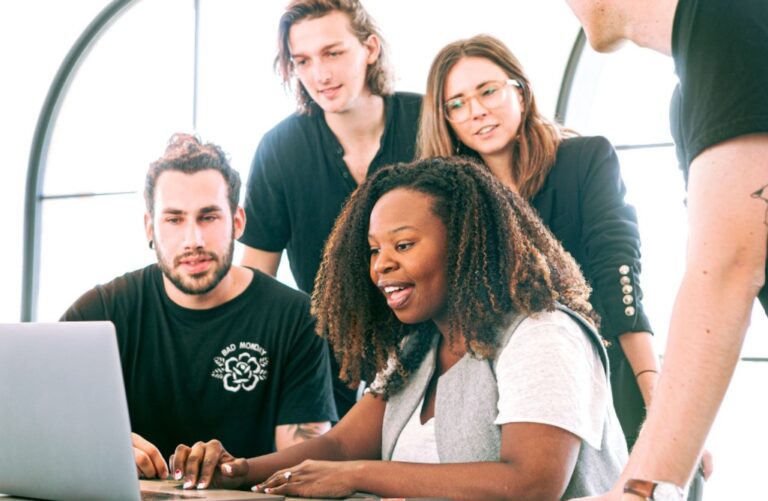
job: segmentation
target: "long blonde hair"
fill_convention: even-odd
[[[576,134],[541,115],[538,111],[530,83],[518,60],[503,42],[489,35],[478,35],[468,39],[459,40],[444,47],[435,58],[429,72],[426,94],[423,101],[417,145],[417,159],[458,155],[478,156],[478,154],[460,142],[447,122],[443,105],[445,80],[449,72],[462,58],[471,57],[484,58],[500,67],[509,77],[519,82],[523,100],[523,108],[517,141],[514,149],[511,170],[521,196],[529,200],[540,190],[555,160],[557,149],[564,138]]]

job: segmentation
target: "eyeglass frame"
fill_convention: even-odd
[[[465,96],[455,97],[444,102],[442,106],[445,117],[449,122],[457,124],[466,122],[471,119],[471,108],[468,118],[461,120],[454,120],[450,118],[450,113],[447,108],[449,102],[460,98],[464,99],[467,105],[471,106],[470,102],[473,98],[478,104],[482,104],[476,91],[469,95]],[[504,83],[503,87],[504,91],[511,86],[523,89],[523,85],[519,80],[510,78],[505,80],[492,80],[485,82],[482,86],[492,83]],[[503,100],[496,106],[490,107],[491,110],[501,106],[505,100]],[[488,109],[484,104],[483,106]],[[508,96],[504,96],[505,99]]]

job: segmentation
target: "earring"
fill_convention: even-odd
[[[154,243],[152,239],[150,239],[148,243],[149,250],[150,249],[154,249]]]

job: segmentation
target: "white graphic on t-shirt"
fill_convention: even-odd
[[[240,390],[249,391],[253,390],[259,382],[267,379],[268,375],[267,367],[269,363],[267,353],[259,344],[250,342],[241,342],[237,345],[233,343],[221,350],[222,356],[214,356],[214,361],[218,367],[211,373],[212,377],[223,380],[224,389],[235,393]],[[239,353],[233,354],[239,349]]]

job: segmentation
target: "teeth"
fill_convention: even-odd
[[[403,287],[393,286],[388,286],[384,287],[384,292],[388,294],[392,293],[393,292],[398,291],[403,289]]]
[[[477,134],[483,134],[488,132],[491,130],[496,126],[494,125],[490,125],[484,127],[479,130],[478,130]]]

